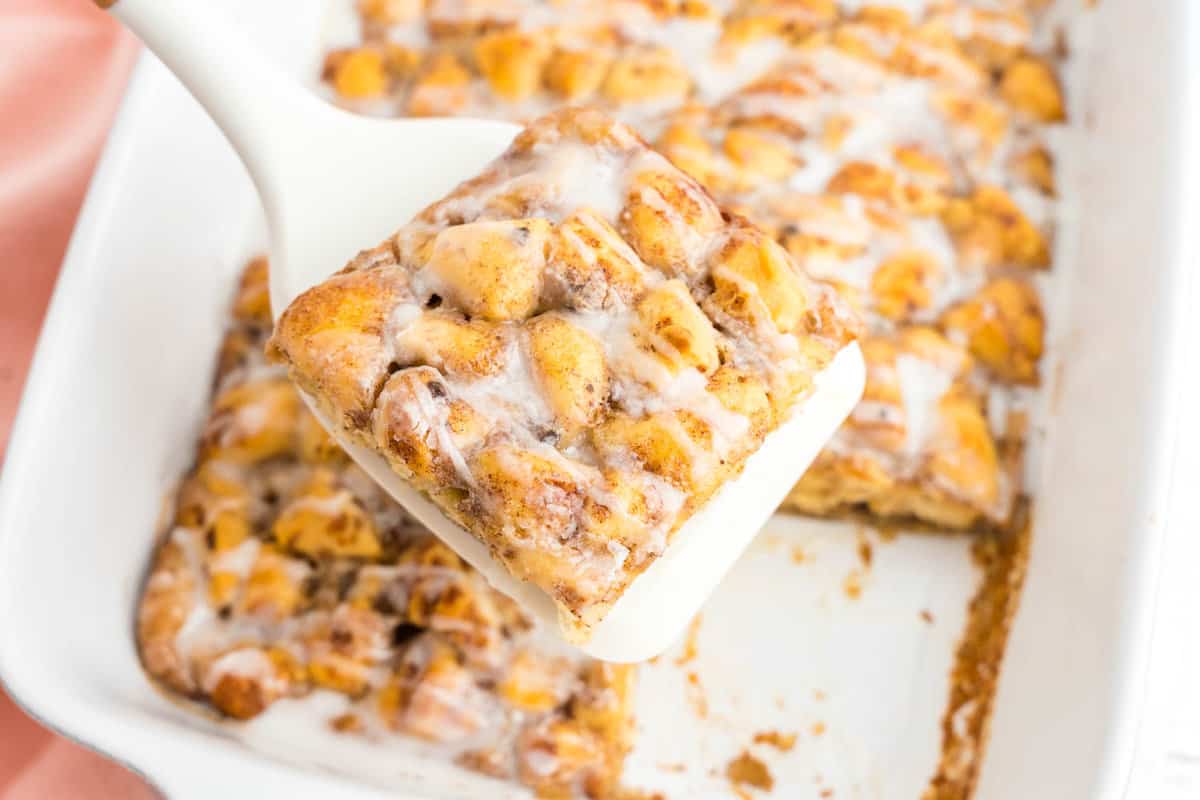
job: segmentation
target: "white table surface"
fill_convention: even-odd
[[[1184,433],[1177,459],[1176,490],[1165,552],[1147,688],[1147,704],[1133,777],[1125,797],[1129,800],[1193,800],[1200,797],[1200,501],[1200,423],[1200,380],[1193,380],[1186,395]],[[1186,491],[1178,491],[1179,486],[1191,487]]]
[[[1181,391],[1181,420],[1176,449],[1174,478],[1151,650],[1151,663],[1146,685],[1147,701],[1133,774],[1125,797],[1129,800],[1197,800],[1200,796],[1200,369],[1200,248],[1200,144],[1200,97],[1192,97],[1190,130],[1195,144],[1189,164],[1181,165],[1190,194],[1193,224],[1188,255],[1192,280],[1189,294],[1188,363],[1179,366],[1188,373]],[[1200,56],[1193,55],[1193,61],[1200,63]]]

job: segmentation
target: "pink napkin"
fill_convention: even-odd
[[[37,334],[85,190],[137,52],[137,42],[87,0],[1,0],[0,5],[0,237],[0,459],[4,451]],[[138,800],[156,796],[142,781],[118,765],[52,733],[28,717],[0,691],[0,800]]]
[[[4,109],[0,126],[0,454],[3,453],[37,332],[85,190],[127,79],[137,48],[136,40],[86,0],[3,0],[0,4],[0,109]]]

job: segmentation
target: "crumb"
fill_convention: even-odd
[[[681,773],[686,771],[686,765],[682,763],[661,763],[657,765],[659,770],[674,773]]]
[[[983,573],[983,579],[970,602],[968,619],[960,640],[951,672],[949,698],[941,720],[941,753],[936,772],[927,785],[925,796],[937,798],[970,796],[977,780],[1001,664],[1012,620],[1017,607],[1028,561],[1031,537],[1028,504],[1022,503],[1015,512],[1009,530],[988,533],[972,543],[972,557]]]
[[[507,779],[512,777],[512,769],[501,751],[493,748],[470,751],[460,754],[455,760],[456,764],[463,767],[497,779]]]
[[[828,798],[833,796],[834,792],[833,788],[823,788],[819,793],[819,797],[824,798]]]
[[[696,715],[701,719],[707,719],[708,715],[708,705],[703,686],[697,673],[693,671],[687,674],[687,689],[688,701]]]
[[[864,569],[870,569],[873,559],[873,549],[870,541],[864,529],[860,528],[858,532],[857,552]]]
[[[682,654],[674,660],[675,666],[681,666],[695,659],[698,653],[697,645],[699,632],[702,621],[702,613],[697,613],[689,625],[685,638]]]
[[[810,560],[810,555],[799,545],[794,545],[791,550],[791,559],[793,563],[800,564]]]
[[[891,542],[898,538],[900,530],[897,526],[887,526],[879,527],[874,529],[881,542]]]
[[[787,752],[793,749],[798,735],[794,733],[785,734],[772,730],[760,732],[754,735],[753,740],[753,744],[764,744],[773,747],[781,752]]]
[[[726,776],[735,788],[746,785],[769,791],[774,787],[774,779],[766,765],[747,751],[743,751],[738,757],[729,762],[726,768]]]
[[[352,713],[347,713],[338,716],[330,720],[329,724],[332,729],[338,732],[358,732],[364,729],[363,721],[356,715]]]
[[[814,723],[811,729],[812,735],[818,737],[824,734],[826,730],[826,726],[824,722],[819,721]]]
[[[1062,27],[1057,27],[1054,32],[1053,53],[1056,58],[1064,60],[1070,57],[1070,50],[1069,37],[1067,33]],[[1090,8],[1095,6],[1097,0],[1085,0],[1085,5]]]
[[[856,570],[852,570],[846,577],[843,583],[843,591],[848,598],[855,600],[861,596],[862,592],[862,581],[860,573]]]
[[[926,609],[922,609],[920,612],[920,618],[925,622],[929,624],[933,624],[934,620],[934,616],[930,611]]]
[[[775,703],[776,707],[780,710],[786,710],[786,701],[783,695],[777,695],[775,699]]]
[[[815,689],[813,693],[814,698],[818,701],[823,701],[827,699],[828,695],[825,691],[819,689]]]

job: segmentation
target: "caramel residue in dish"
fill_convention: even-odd
[[[701,719],[707,719],[708,715],[708,704],[706,694],[698,673],[694,671],[689,671],[686,677],[686,691],[688,701],[697,717]]]
[[[826,787],[828,788],[821,789],[818,795],[821,798],[829,798],[833,797],[834,793],[834,789]]]
[[[697,613],[693,618],[688,627],[686,634],[682,653],[674,660],[675,666],[682,666],[694,660],[698,654],[698,636],[702,620],[702,613]]]
[[[827,728],[826,724],[821,721],[816,721],[811,728],[811,734],[815,737],[820,737],[826,732]]]
[[[923,609],[918,613],[921,619],[928,624],[932,625],[935,620],[934,615],[927,609]]]
[[[773,730],[756,733],[753,738],[753,744],[762,744],[770,746],[781,752],[790,752],[794,747],[799,734],[793,733],[783,733]]]
[[[969,606],[967,624],[952,667],[949,701],[942,718],[941,754],[937,770],[922,795],[922,800],[963,800],[973,794],[987,740],[988,728],[1004,652],[1026,573],[1031,539],[1029,504],[1025,500],[1019,504],[1010,529],[981,533],[972,546],[972,556],[983,572],[983,579]]]
[[[769,792],[774,786],[774,779],[765,763],[755,757],[749,751],[743,751],[739,756],[729,762],[726,768],[726,776],[736,789],[749,786]]]
[[[792,548],[790,553],[792,562],[796,564],[801,564],[811,560],[811,556],[799,545],[794,545]]]
[[[665,763],[656,765],[660,771],[675,773],[681,773],[685,772],[687,768],[684,763]]]

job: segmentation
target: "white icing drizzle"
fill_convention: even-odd
[[[208,669],[202,683],[202,689],[211,694],[223,678],[230,675],[257,682],[272,693],[280,693],[286,689],[286,681],[277,674],[277,670],[267,654],[257,647],[252,647],[233,650],[219,657]]]
[[[466,401],[478,412],[494,421],[519,420],[523,428],[537,426],[548,427],[554,418],[538,383],[524,346],[519,337],[510,338],[504,360],[505,368],[496,375],[451,384],[455,395]]]
[[[169,536],[170,541],[182,550],[185,557],[185,568],[191,574],[193,581],[193,597],[185,621],[175,634],[173,648],[185,661],[189,660],[201,641],[211,635],[211,627],[216,616],[207,599],[207,572],[204,566],[203,555],[199,547],[197,532],[187,528],[175,528]]]
[[[906,436],[904,454],[909,459],[919,458],[927,449],[930,440],[936,432],[939,424],[938,404],[953,383],[953,376],[944,369],[926,360],[907,354],[901,354],[896,359],[895,371],[904,405],[906,421]]]
[[[468,487],[475,487],[474,476],[467,463],[465,457],[454,440],[448,424],[449,411],[447,406],[436,401],[425,384],[417,379],[408,383],[410,401],[402,402],[401,406],[410,422],[416,429],[420,437],[428,440],[432,436],[434,441],[429,443],[434,446],[451,460],[459,479]]]
[[[839,6],[846,14],[852,14],[860,11],[866,7],[884,7],[898,9],[904,11],[911,20],[918,20],[923,17],[929,4],[930,0],[839,0]]]

